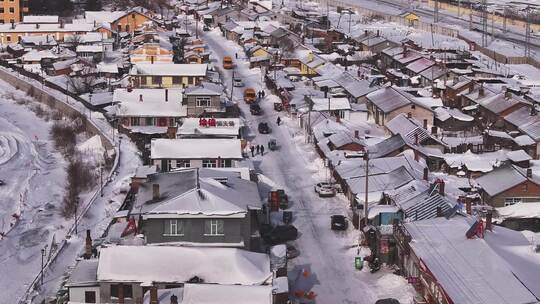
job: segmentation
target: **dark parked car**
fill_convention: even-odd
[[[262,114],[262,110],[260,106],[258,105],[260,104],[251,104],[250,107],[250,111],[252,115],[260,115]]]
[[[375,302],[375,304],[399,304],[401,303],[397,300],[392,298],[388,298],[384,299],[380,299]]]
[[[291,241],[295,240],[298,236],[298,232],[296,228],[292,225],[282,225],[274,227],[267,225],[261,225],[260,233],[264,241],[269,245],[274,245],[286,243],[287,241]]]
[[[259,133],[264,134],[269,134],[271,131],[270,126],[269,128],[268,123],[264,122],[260,122],[262,123],[259,123],[258,128]]]
[[[347,228],[347,221],[344,215],[332,215],[331,218],[331,229],[334,230],[346,230]]]

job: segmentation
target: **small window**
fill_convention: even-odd
[[[135,19],[136,18],[135,14],[133,14],[131,15],[132,19]]]
[[[94,291],[85,291],[85,303],[96,303],[96,292]]]
[[[203,160],[202,165],[203,168],[216,168],[217,166],[216,160],[210,160],[206,159],[208,160]]]
[[[10,14],[11,13],[15,13],[15,8],[11,7],[9,9]]]
[[[223,236],[224,234],[224,220],[217,219],[213,219],[211,220],[207,220],[205,221],[204,234],[208,236]]]
[[[147,80],[146,76],[144,76],[140,77],[141,86],[142,85],[147,85]]]
[[[4,13],[4,8],[2,8],[4,7],[0,8],[0,13]]]
[[[182,160],[177,160],[176,163],[176,167],[179,168],[190,168],[190,160],[180,159]]]
[[[138,126],[140,125],[140,121],[139,117],[131,117],[130,120],[130,125],[133,126]]]
[[[413,103],[411,106],[411,109],[415,109],[416,107],[415,103],[414,105]]]
[[[197,97],[196,100],[196,107],[210,107],[211,103],[211,98],[209,97]]]
[[[130,26],[128,25],[127,24],[125,28],[126,32],[129,32],[130,30]]]
[[[117,27],[118,31],[121,32],[122,30],[122,25],[118,24]]]
[[[522,191],[524,192],[528,192],[528,183],[527,185],[526,183],[522,185]]]
[[[220,166],[221,167],[225,168],[229,168],[232,167],[232,161],[229,159],[221,159]]]
[[[168,236],[180,236],[184,235],[184,226],[183,221],[174,219],[170,220],[166,220],[164,224],[164,231],[163,235]]]
[[[11,36],[7,36],[6,38],[7,42],[11,42]]]
[[[179,76],[173,76],[172,78],[173,84],[178,85],[180,85],[182,82],[182,78]]]

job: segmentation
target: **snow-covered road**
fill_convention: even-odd
[[[276,126],[276,117],[284,113],[275,112],[271,103],[264,99],[260,104],[264,111],[262,116],[252,116],[247,105],[242,100],[243,88],[234,88],[234,100],[238,102],[248,127],[251,131],[247,138],[254,145],[261,144],[266,146],[269,138],[276,138],[280,146],[279,151],[265,152],[265,156],[256,156],[251,159],[256,170],[286,190],[292,203],[291,208],[294,213],[294,224],[298,229],[300,235],[295,245],[301,252],[301,256],[291,261],[295,266],[309,268],[319,282],[312,289],[317,295],[317,303],[350,303],[371,304],[381,297],[395,297],[403,303],[411,303],[414,292],[404,279],[384,271],[373,274],[363,271],[354,271],[354,256],[357,250],[351,247],[356,243],[358,232],[352,229],[341,234],[330,230],[330,214],[347,214],[347,203],[340,197],[321,199],[314,192],[313,185],[325,176],[325,168],[310,144],[306,144],[303,136],[296,126],[298,122],[282,116],[285,123],[280,126]],[[245,59],[234,59],[236,52],[240,58],[245,58],[245,55],[239,46],[223,37],[218,29],[200,34],[213,53],[214,65],[220,67],[223,56],[230,55],[236,63],[235,77],[242,77],[247,87],[252,87],[257,91],[264,88],[259,69],[249,69],[249,64]],[[273,130],[271,135],[256,134],[259,121],[268,122]],[[226,69],[223,73],[227,87],[230,91],[232,72]]]

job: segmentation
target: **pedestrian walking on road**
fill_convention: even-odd
[[[238,53],[235,53],[235,58],[238,59]]]
[[[278,126],[280,126],[281,120],[281,119],[278,115],[277,120],[278,121],[276,121]]]
[[[252,156],[253,158],[254,156],[254,150],[255,150],[254,146],[251,146],[250,148]]]
[[[261,157],[264,153],[264,147],[262,144],[260,148],[261,153]]]
[[[260,145],[257,145],[256,148],[257,155],[258,154],[260,153]]]

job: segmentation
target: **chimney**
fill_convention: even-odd
[[[492,213],[490,210],[486,215],[485,230],[493,231],[492,230]]]
[[[485,93],[483,85],[483,82],[480,86],[478,94],[479,97],[484,97]]]
[[[96,27],[97,23],[95,19],[94,21],[93,24],[94,22],[94,27]]]
[[[468,215],[472,215],[472,203],[468,198],[465,202],[466,208],[466,212]]]
[[[140,94],[139,97],[139,101],[142,102],[143,102],[143,94]]]
[[[418,162],[420,159],[420,157],[418,151],[415,149],[413,149],[414,153],[414,160]]]
[[[527,178],[532,178],[532,169],[530,168],[528,168],[526,172],[527,176]]]
[[[168,94],[169,96],[168,92],[169,93],[167,88],[166,90],[165,88],[165,101],[168,102]]]
[[[469,85],[469,93],[472,93],[474,90],[475,86],[475,82],[473,80]],[[456,78],[453,79],[457,80]]]
[[[39,23],[36,23],[35,25],[36,29],[39,29],[40,26]]]
[[[153,196],[153,200],[159,200],[160,196],[160,188],[159,184],[153,184],[152,187]]]
[[[157,287],[153,286],[150,289],[150,304],[159,304],[158,298]]]
[[[170,304],[178,304],[178,298],[177,296],[173,294],[170,298]]]
[[[377,29],[376,36],[379,37],[380,33],[379,29],[378,31]]]
[[[368,34],[368,30],[364,30],[364,35],[367,36]]]
[[[423,180],[428,181],[428,178],[429,170],[426,166],[423,170]]]
[[[437,135],[437,127],[436,126],[432,126],[431,128],[431,132],[433,135]]]
[[[443,215],[442,208],[441,206],[437,206],[436,209],[436,217],[442,217]]]
[[[359,130],[355,130],[354,133],[354,137],[357,139],[359,139]]]
[[[62,20],[60,20],[60,28],[64,28],[64,24]]]
[[[125,304],[124,297],[124,284],[120,283],[118,285],[118,303],[121,304]]]
[[[407,56],[407,50],[408,52],[407,47],[407,46],[404,42],[403,45],[403,58],[406,58]]]
[[[90,230],[86,230],[85,250],[84,258],[87,259],[88,259],[91,257],[92,253],[92,243],[91,232]]]
[[[415,145],[419,145],[419,137],[417,133],[414,134],[415,143],[414,141]]]
[[[445,184],[444,180],[440,179],[438,180],[439,186],[439,194],[442,196],[446,195],[445,194]]]

